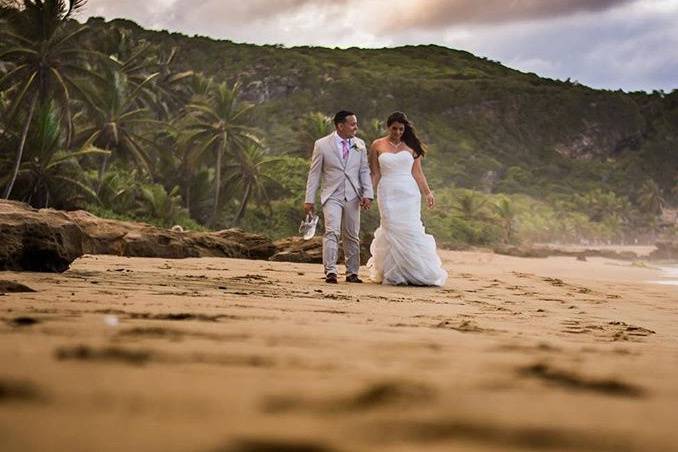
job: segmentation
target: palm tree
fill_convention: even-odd
[[[11,195],[22,160],[27,135],[38,103],[54,99],[65,113],[67,130],[66,147],[69,145],[72,133],[72,119],[70,109],[71,92],[81,92],[75,77],[81,76],[94,77],[85,60],[85,54],[97,54],[75,46],[76,38],[86,30],[86,26],[78,26],[74,29],[69,21],[73,15],[84,7],[86,0],[0,0],[0,13],[3,23],[0,29],[0,40],[3,44],[0,59],[11,64],[11,69],[0,80],[0,90],[7,90],[13,92],[13,101],[5,120],[7,125],[15,119],[20,109],[27,106],[28,111],[21,133],[15,157],[14,168],[5,188],[3,196],[7,199]]]
[[[485,199],[481,199],[476,193],[470,191],[468,192],[464,192],[457,200],[457,204],[454,208],[459,211],[464,219],[474,221],[483,219],[485,215],[484,214],[483,209],[487,201]]]
[[[610,192],[603,191],[600,187],[583,194],[576,194],[574,198],[576,204],[581,210],[587,214],[592,221],[597,222],[601,222],[607,217],[613,215],[618,215],[622,214],[628,210],[629,204],[626,198],[617,196],[614,192]]]
[[[504,197],[503,196],[495,206],[495,211],[499,218],[504,234],[504,243],[510,243],[513,237],[513,225],[516,214],[514,207],[510,200]]]
[[[376,139],[380,137],[385,133],[385,129],[384,124],[381,120],[374,118],[365,123],[364,125],[361,125],[359,135],[365,140],[368,147]]]
[[[300,154],[304,156],[310,156],[312,152],[315,141],[322,137],[326,136],[334,130],[334,126],[330,117],[320,112],[310,112],[301,117],[297,125],[297,134]]]
[[[193,158],[192,153],[194,144],[191,140],[192,134],[184,132],[183,128],[186,124],[185,118],[179,117],[174,123],[175,127],[167,127],[165,131],[166,146],[176,150],[175,152],[162,154],[160,162],[163,173],[168,175],[167,179],[173,180],[181,186],[185,209],[191,214],[192,209],[191,202],[193,198],[192,188],[198,183],[200,193],[197,197],[201,199],[205,186],[205,182],[209,183],[209,171],[201,173],[203,161]],[[205,76],[201,73],[194,73],[189,79],[188,90],[193,104],[209,103],[209,95],[212,91],[214,84],[213,78]],[[201,180],[196,182],[196,177]]]
[[[97,194],[100,192],[109,161],[109,156],[117,156],[134,161],[138,167],[150,175],[153,173],[153,161],[147,149],[155,147],[155,143],[140,133],[138,129],[153,126],[165,127],[165,123],[154,120],[150,111],[147,107],[141,106],[141,92],[152,80],[157,74],[152,74],[136,86],[132,86],[125,75],[112,66],[103,66],[101,80],[106,84],[101,86],[91,85],[88,90],[88,101],[85,106],[89,124],[80,132],[79,137],[80,141],[90,142],[105,150],[111,150],[112,154],[104,156],[98,172]]]
[[[208,77],[201,73],[195,73],[192,78],[189,79],[189,88],[191,93],[193,97],[193,102],[197,102],[198,100],[205,101],[208,97],[214,86],[214,81],[212,77]]]
[[[214,176],[214,172],[211,168],[202,167],[196,170],[191,170],[190,176],[182,180],[184,187],[184,192],[185,208],[189,213],[191,217],[203,224],[208,224],[210,220],[211,216],[213,200],[212,192]]]
[[[224,82],[215,86],[208,99],[197,99],[186,107],[186,112],[182,120],[186,124],[182,126],[186,133],[186,141],[191,148],[190,160],[204,162],[207,156],[214,156],[215,160],[214,200],[211,222],[212,226],[216,223],[220,202],[220,193],[222,189],[221,177],[224,157],[229,153],[234,159],[239,151],[249,143],[258,143],[259,139],[255,135],[255,130],[249,125],[247,115],[254,105],[239,101],[238,97],[240,86],[237,82],[231,86]]]
[[[646,212],[656,215],[661,215],[666,202],[662,195],[662,191],[658,185],[654,180],[648,179],[640,188],[638,200],[641,208]]]
[[[7,125],[5,121],[7,115],[9,111],[10,102],[9,93],[6,91],[0,91],[0,137],[3,137],[5,134]],[[0,63],[0,78],[3,76],[2,67]]]
[[[97,195],[100,202],[103,207],[119,213],[128,214],[137,206],[136,199],[137,193],[140,191],[141,179],[138,175],[136,169],[129,171],[109,171],[104,177],[100,191]]]
[[[66,151],[63,147],[62,129],[57,109],[52,102],[40,105],[36,113],[36,117],[31,128],[30,141],[30,148],[32,152],[23,160],[17,173],[16,179],[24,189],[24,200],[32,205],[40,207],[48,207],[53,198],[60,199],[65,203],[69,203],[73,199],[64,199],[64,196],[73,195],[77,197],[84,196],[90,199],[97,200],[96,194],[89,186],[85,179],[83,171],[79,164],[79,159],[83,157],[108,154],[87,142],[79,151]],[[13,175],[7,174],[0,182],[5,182]]]
[[[173,47],[167,56],[161,55],[157,58],[156,69],[159,75],[154,79],[153,88],[155,96],[155,109],[160,115],[160,117],[166,120],[172,116],[172,112],[178,110],[188,101],[191,94],[191,84],[187,83],[193,80],[195,74],[192,70],[176,72],[171,68],[177,53],[177,48]]]
[[[111,28],[107,32],[99,46],[115,64],[120,72],[126,76],[129,83],[134,87],[143,86],[140,95],[140,99],[146,107],[153,111],[161,118],[166,119],[171,116],[171,111],[178,110],[184,105],[190,96],[190,86],[182,84],[194,76],[194,71],[175,72],[172,68],[172,64],[176,56],[177,48],[173,47],[167,56],[163,55],[160,47],[145,41],[138,43],[131,39],[129,29]],[[145,81],[151,75],[155,75],[151,84]]]
[[[268,205],[267,187],[271,185],[280,185],[267,166],[283,159],[279,157],[272,157],[268,156],[262,147],[256,144],[251,144],[243,148],[235,160],[231,160],[226,166],[227,171],[225,179],[225,185],[230,186],[236,186],[240,188],[242,192],[242,196],[238,210],[234,218],[233,225],[237,227],[244,216],[249,200],[253,199],[259,202],[265,201]]]
[[[136,215],[145,216],[155,219],[159,219],[163,226],[170,226],[176,223],[176,220],[184,213],[180,205],[180,200],[179,187],[176,186],[168,193],[163,186],[159,184],[147,184],[140,187],[140,197]]]

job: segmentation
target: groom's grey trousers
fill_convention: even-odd
[[[350,200],[346,200],[343,183],[327,200],[323,205],[325,232],[323,239],[323,261],[325,274],[332,273],[337,274],[338,247],[340,235],[342,236],[347,275],[358,274],[360,263],[360,245],[359,240],[360,218],[360,197],[355,197]]]

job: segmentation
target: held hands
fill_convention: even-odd
[[[362,209],[367,210],[371,207],[371,204],[372,200],[368,198],[362,198],[360,203],[360,207],[361,205]]]
[[[431,208],[435,207],[436,202],[435,199],[433,192],[429,191],[425,196],[426,204],[429,207],[427,208]]]

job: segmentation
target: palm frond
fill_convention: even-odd
[[[98,202],[100,201],[96,193],[93,189],[86,185],[82,182],[67,176],[55,174],[56,175],[51,176],[55,179],[60,180],[80,189],[83,192],[90,196],[90,198]]]
[[[89,148],[78,151],[67,153],[59,157],[52,159],[48,166],[45,168],[52,168],[70,160],[76,160],[81,157],[94,155],[107,156],[111,154],[111,152],[92,146],[87,147]]]

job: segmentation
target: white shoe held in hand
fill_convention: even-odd
[[[302,236],[304,240],[308,240],[312,238],[315,234],[316,228],[319,218],[318,216],[313,214],[309,213],[301,223],[299,227],[299,232]]]

